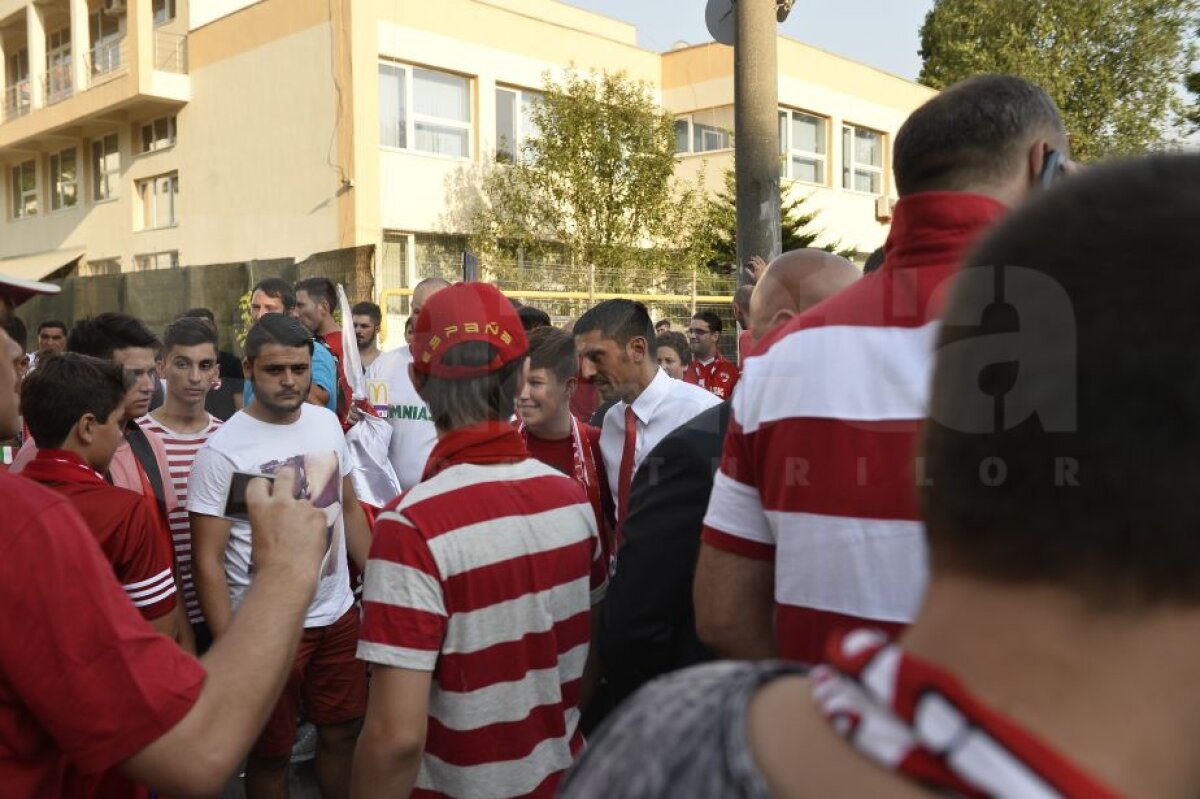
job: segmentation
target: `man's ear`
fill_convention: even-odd
[[[1054,149],[1048,139],[1038,138],[1033,141],[1028,150],[1026,156],[1028,164],[1027,176],[1028,186],[1036,189],[1040,183],[1041,174],[1044,168],[1047,157]]]
[[[578,377],[571,377],[566,380],[564,386],[565,397],[568,401],[573,398],[578,386]]]
[[[626,351],[630,358],[636,362],[641,362],[646,358],[648,351],[648,342],[645,336],[635,336],[630,338],[626,345]]]
[[[100,424],[98,419],[92,413],[86,413],[79,419],[68,434],[68,441],[72,434],[85,446],[89,446],[95,441],[96,429]]]

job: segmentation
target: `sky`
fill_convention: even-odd
[[[797,0],[788,18],[780,27],[781,34],[914,81],[920,70],[918,30],[933,0]],[[598,12],[635,25],[638,30],[638,42],[641,47],[656,51],[668,50],[678,41],[695,44],[712,40],[704,24],[705,0],[563,0],[569,4]]]

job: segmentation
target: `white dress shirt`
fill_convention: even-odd
[[[723,401],[703,388],[671,378],[666,372],[659,368],[653,380],[631,405],[637,421],[637,431],[633,470],[634,475],[647,454],[664,438],[674,430],[708,408]],[[600,446],[614,503],[619,497],[618,483],[625,438],[625,414],[628,404],[621,400],[610,408],[603,419]]]

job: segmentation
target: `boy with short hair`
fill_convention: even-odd
[[[571,413],[570,404],[578,384],[578,361],[573,335],[563,330],[551,327],[540,327],[528,333],[530,366],[529,376],[516,400],[519,430],[532,457],[576,479],[584,488],[596,514],[598,527],[605,542],[612,522],[605,510],[613,507],[599,445],[600,429],[578,421]]]
[[[132,603],[155,628],[172,638],[177,635],[176,594],[169,553],[161,536],[152,499],[110,484],[102,477],[123,437],[126,391],[124,375],[119,365],[76,353],[64,353],[46,359],[21,385],[21,404],[28,427],[41,446],[22,474],[68,497],[91,530]]]
[[[183,597],[186,616],[195,634],[197,651],[203,653],[211,644],[212,639],[204,618],[194,586],[190,524],[187,508],[187,482],[197,452],[223,423],[206,410],[207,395],[219,375],[218,333],[213,323],[203,317],[183,317],[166,327],[163,347],[156,361],[157,375],[166,382],[165,403],[137,421],[144,432],[161,440],[167,455],[169,478],[181,504],[167,515]]]

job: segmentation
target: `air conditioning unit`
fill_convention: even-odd
[[[102,10],[105,15],[112,16],[120,15],[125,13],[127,9],[127,4],[126,0],[102,0]]]
[[[878,221],[888,221],[892,219],[896,200],[886,196],[881,196],[876,198],[876,206],[875,213]]]

